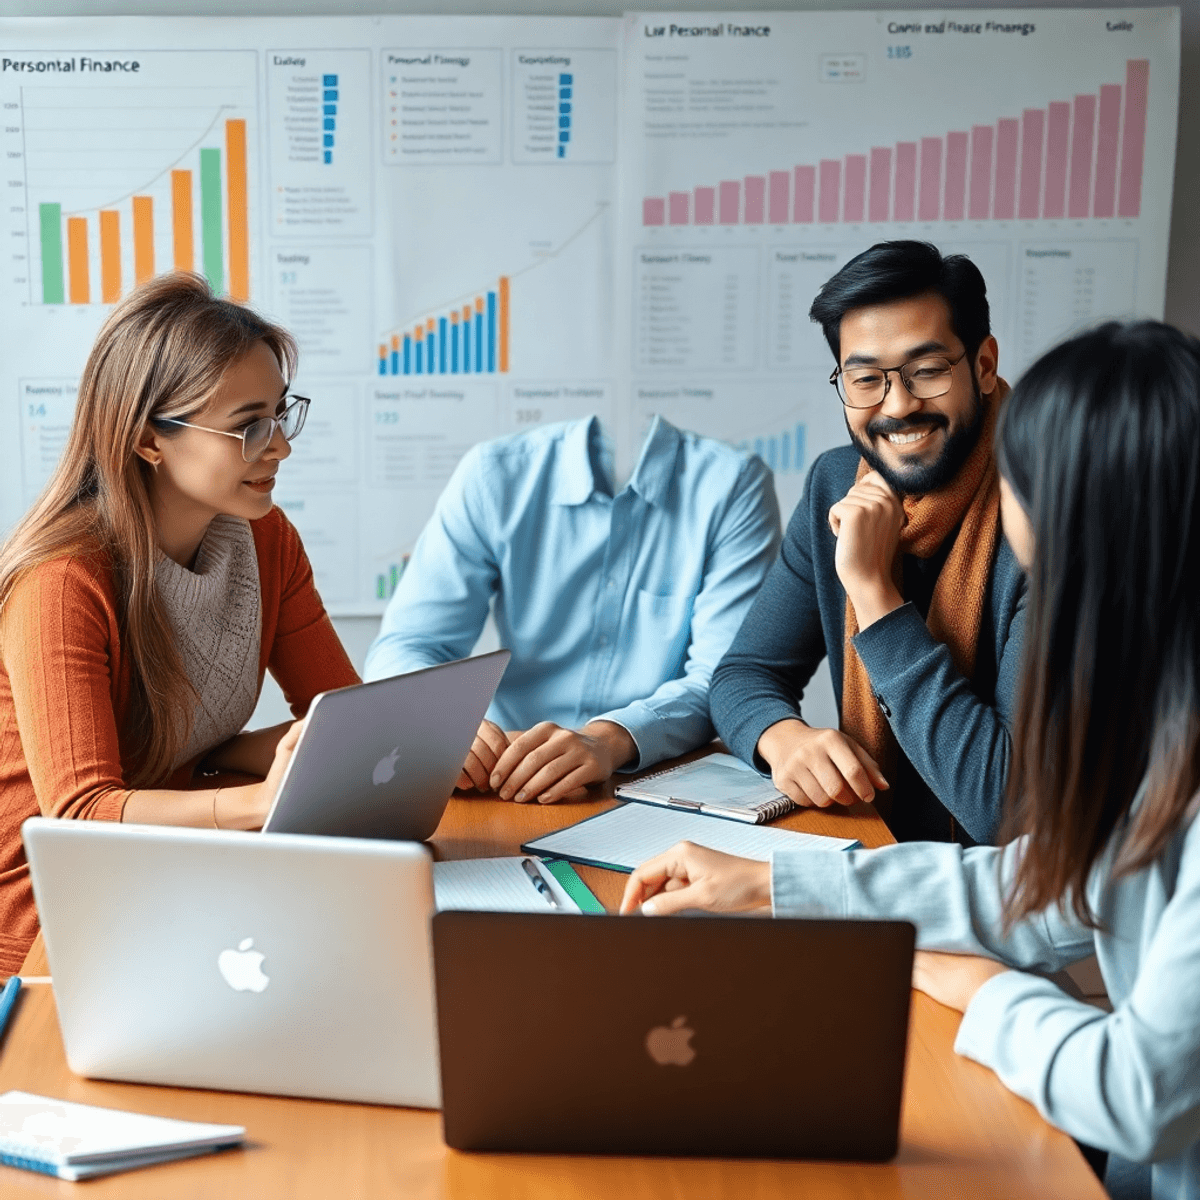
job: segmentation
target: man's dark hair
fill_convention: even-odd
[[[863,307],[889,303],[927,293],[939,294],[948,305],[952,327],[972,362],[981,344],[990,334],[989,308],[984,280],[977,266],[963,254],[944,256],[933,244],[914,240],[900,240],[879,243],[855,257],[825,283],[810,308],[810,318],[820,325],[836,361],[840,362],[840,322],[847,312]]]

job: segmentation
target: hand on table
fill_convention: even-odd
[[[925,993],[943,1005],[964,1012],[980,988],[992,978],[1011,969],[1002,963],[982,956],[925,951],[917,951],[914,958],[913,987]]]
[[[860,630],[904,603],[891,575],[899,544],[899,536],[906,520],[901,502],[880,474],[871,471],[852,487],[843,499],[831,507],[828,516],[830,526],[836,538],[835,570],[853,605]]]
[[[489,788],[504,799],[527,802],[535,799],[542,803],[585,798],[587,785],[608,779],[615,770],[636,757],[637,747],[632,737],[623,727],[607,721],[593,721],[577,732],[543,721],[526,732],[508,735],[508,745],[499,756],[488,780]]]
[[[872,756],[849,736],[835,729],[813,729],[798,719],[787,719],[770,726],[760,737],[756,747],[758,753],[771,767],[773,785],[800,806],[828,807],[833,804],[852,805],[860,801],[873,802],[877,789],[887,790],[890,786]]]
[[[302,719],[293,722],[276,744],[270,767],[265,778],[261,784],[240,787],[222,788],[214,801],[214,822],[222,829],[260,829],[267,818],[305,723]],[[217,801],[221,802],[221,813],[216,813]],[[228,811],[230,807],[236,808],[232,815]]]
[[[633,913],[640,904],[645,915],[669,915],[689,909],[728,913],[748,911],[771,905],[770,863],[736,857],[684,841],[639,866],[627,882],[620,908],[620,914]]]
[[[484,793],[491,792],[490,778],[501,756],[509,747],[510,737],[494,723],[486,719],[481,724],[455,786],[461,790],[476,790]]]

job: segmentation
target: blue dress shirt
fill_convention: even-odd
[[[371,681],[469,655],[492,607],[501,644],[514,655],[488,714],[501,728],[525,730],[545,719],[573,729],[599,718],[622,725],[634,739],[639,755],[622,769],[633,770],[679,754],[713,738],[707,690],[712,670],[728,647],[778,550],[781,523],[770,470],[758,458],[655,418],[629,484],[613,495],[600,421],[595,418],[547,426],[475,446],[462,459],[418,541],[366,659],[365,678]]]

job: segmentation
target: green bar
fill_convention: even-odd
[[[56,203],[43,203],[39,205],[43,298],[45,304],[61,304],[65,302],[63,258],[61,205]]]
[[[204,273],[213,291],[219,295],[225,292],[223,251],[222,203],[220,150],[213,148],[201,148],[200,153],[200,171],[201,217]]]

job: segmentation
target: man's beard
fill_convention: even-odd
[[[872,436],[913,432],[920,429],[949,428],[949,420],[942,413],[923,413],[908,419],[877,417],[867,424],[866,437],[860,439],[851,428],[847,416],[847,427],[851,440],[871,469],[877,471],[898,495],[921,495],[943,489],[953,480],[977,444],[983,428],[985,415],[983,399],[976,382],[972,380],[974,403],[970,418],[964,426],[947,437],[941,454],[931,462],[898,471],[883,460],[867,439]]]

